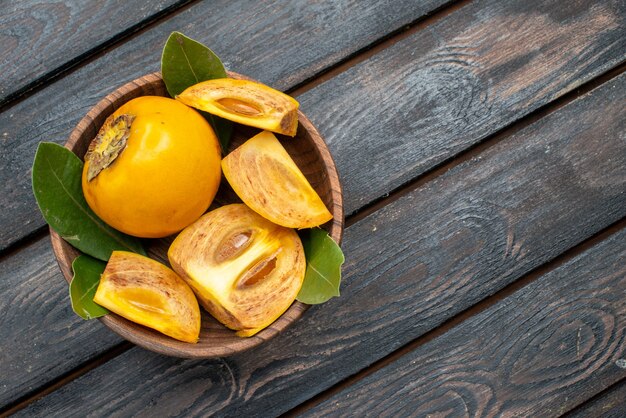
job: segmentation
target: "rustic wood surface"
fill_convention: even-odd
[[[311,309],[298,323],[269,342],[249,352],[224,359],[208,361],[181,360],[159,356],[134,348],[26,408],[22,413],[29,416],[72,413],[84,414],[92,410],[108,415],[165,413],[186,415],[215,413],[241,415],[260,411],[272,415],[286,411],[409,342],[625,216],[626,143],[623,136],[625,125],[626,75],[621,75],[586,95],[416,189],[348,228],[343,242],[347,260],[341,298]]]
[[[616,381],[626,377],[626,368],[615,364],[626,360],[626,305],[623,292],[615,289],[626,289],[626,228],[618,233],[471,319],[336,395],[301,416],[311,417],[334,416],[525,416],[558,417]]]
[[[562,95],[626,59],[626,37],[622,36],[626,7],[620,0],[605,1],[589,8],[585,2],[536,1],[516,0],[508,2],[479,0],[447,16],[428,30],[418,32],[300,97],[302,107],[329,143],[346,189],[346,213],[350,213],[488,136],[551,100]],[[149,69],[158,69],[158,55],[166,35],[158,36],[151,31],[126,44],[1,114],[0,125],[7,134],[0,144],[0,193],[8,196],[0,213],[0,250],[44,225],[34,203],[29,183],[29,169],[38,142],[42,140],[65,141],[72,128],[97,100],[120,83],[121,75],[110,71],[109,62],[125,61],[123,76],[139,77]],[[269,43],[270,33],[264,33],[255,50],[237,50],[233,44],[224,45],[221,37],[206,39],[206,33],[215,33],[217,28],[209,25],[200,39],[214,46],[230,68],[280,88],[290,87],[318,71],[333,56],[333,45],[315,46],[316,56],[304,46],[282,45],[284,36]],[[186,11],[159,26],[159,33],[176,29],[175,20],[181,16],[189,17]],[[285,52],[284,58],[262,54],[269,47]],[[297,69],[290,66],[305,64],[310,72],[294,78]],[[332,14],[334,31],[341,31],[342,20]],[[313,43],[329,37],[325,32],[306,41]],[[178,28],[195,36],[197,28],[183,27]],[[61,90],[67,102],[58,104]],[[370,169],[365,173],[357,173],[362,165]],[[526,7],[536,10],[529,16]],[[300,19],[292,16],[294,26]],[[557,17],[564,23],[554,24]]]
[[[587,418],[592,417],[615,418],[621,418],[626,417],[626,378],[620,382],[586,404],[568,414],[566,418]]]
[[[343,170],[350,173],[350,177],[342,176],[344,183],[349,182],[352,187],[346,189],[346,195],[350,198],[354,195],[353,191],[357,186],[367,192],[365,185],[355,185],[353,178],[367,178],[371,169],[370,165],[365,161],[369,154],[361,153],[361,145],[363,136],[348,137],[340,132],[336,132],[333,128],[333,121],[325,118],[324,112],[317,109],[323,109],[329,106],[316,101],[317,104],[303,105],[317,113],[316,117],[323,121],[322,131],[329,130],[329,135],[328,139],[332,147],[337,147],[333,152],[335,158],[341,159]],[[331,94],[331,90],[327,85],[336,89],[341,89],[341,83],[336,83],[333,80],[306,94],[302,97],[303,103],[312,98],[314,92],[321,97]],[[433,137],[432,141],[436,141],[437,136],[435,132],[425,137],[420,136],[421,130],[417,129],[412,133],[403,135],[415,144]],[[52,356],[49,361],[57,363],[57,367],[69,369],[80,362],[65,362],[64,358]],[[374,121],[383,119],[387,113],[383,112],[378,113],[380,109],[376,106],[372,106],[367,112],[377,112],[366,118],[361,119]],[[65,323],[69,328],[76,323],[70,314]],[[80,349],[80,345],[70,345],[67,349],[71,352]],[[41,278],[41,282],[53,282],[56,277]],[[440,125],[445,124],[446,113],[440,115],[441,119]],[[103,342],[102,351],[110,348],[109,344]],[[380,182],[386,181],[383,175],[382,178],[371,186],[373,187]],[[53,303],[67,303],[61,298]],[[40,381],[44,382],[48,375],[42,375]],[[544,78],[556,78],[556,74],[551,76],[544,75]],[[414,145],[413,149],[419,152],[420,147]],[[339,136],[342,140],[334,140]],[[352,156],[352,158],[344,157],[344,155]],[[357,204],[353,203],[352,210]],[[553,92],[548,96],[555,96]],[[38,332],[45,332],[44,328]],[[400,167],[396,171],[400,173]],[[54,284],[60,287],[61,284]],[[62,367],[58,363],[63,363]],[[452,17],[457,16],[453,13]]]
[[[588,1],[572,2],[536,0],[489,1],[472,2],[424,31],[420,31],[302,96],[300,101],[329,143],[344,181],[346,214],[353,211],[412,179],[523,116],[626,59],[626,2],[620,0],[595,2],[591,8]],[[359,167],[364,165],[371,168],[364,174]],[[376,108],[376,117],[371,115],[371,108]],[[328,103],[333,103],[332,111],[328,111]],[[358,137],[358,148],[353,144]]]
[[[270,12],[277,6],[268,1],[257,5],[269,13],[260,13],[252,8],[242,8],[243,20],[253,25],[238,26],[242,14],[233,14],[242,3],[233,2],[228,8],[223,1],[216,14],[209,4],[199,4],[168,20],[159,27],[142,34],[71,75],[56,82],[0,114],[2,130],[0,134],[2,185],[9,188],[0,203],[1,208],[12,213],[9,228],[22,229],[22,237],[43,226],[30,192],[29,168],[37,141],[50,140],[62,143],[89,108],[117,84],[142,74],[148,69],[157,69],[163,42],[171,30],[179,30],[211,45],[232,66],[256,68],[256,72],[283,89],[293,86],[324,68],[438,7],[444,1],[427,1],[417,5],[394,2],[394,13],[384,13],[390,2],[371,1],[367,2],[326,5],[319,2],[302,2],[296,13],[292,10],[279,16]],[[7,358],[6,368],[17,372],[11,376],[12,384],[4,384],[0,407],[10,398],[16,398],[54,378],[71,370],[96,354],[90,349],[84,350],[80,339],[71,340],[64,345],[64,352],[28,342],[47,339],[45,327],[39,327],[39,335],[33,336],[37,332],[27,310],[20,310],[14,321],[3,323],[18,332],[18,326],[29,325],[30,334],[18,334],[19,356]],[[45,301],[52,306],[62,306],[71,313],[57,320],[57,328],[69,329],[68,335],[80,333],[99,345],[100,353],[109,349],[121,340],[94,322],[83,322],[73,315],[68,304],[66,286],[58,280],[60,276],[50,263],[51,251],[42,247],[29,261],[36,265],[51,265],[47,275],[34,277],[35,287],[52,288],[56,296]],[[272,28],[296,35],[303,21],[311,20],[311,16],[325,22],[305,39],[298,35],[298,45],[283,45],[287,40],[275,40]],[[29,196],[28,210],[35,218],[23,217],[26,206],[15,205],[16,195]],[[24,263],[21,254],[9,255],[6,263]],[[262,54],[269,48],[284,52],[283,58]],[[12,303],[22,300],[7,296],[5,300],[14,312],[18,310]],[[32,368],[27,376],[19,376],[19,368]],[[14,178],[21,170],[19,186],[3,174]],[[120,63],[114,72],[110,70],[110,62]],[[350,31],[337,30],[339,26],[350,27]],[[233,27],[242,32],[233,37]],[[7,245],[19,238],[12,236]],[[3,152],[13,148],[11,156]],[[58,101],[60,96],[68,98],[62,102]]]
[[[48,236],[39,239],[12,256],[0,260],[0,339],[2,346],[0,353],[0,407],[67,372],[78,365],[101,353],[105,347],[109,348],[123,341],[102,325],[94,321],[84,321],[73,313],[69,300],[69,292],[51,249]]]
[[[161,14],[167,14],[190,0],[161,0],[145,2],[138,8],[136,3],[119,0],[72,0],[22,0],[5,3],[2,9],[3,16],[0,25],[0,84],[0,106],[4,105],[8,98],[15,97],[22,91],[53,76],[87,55],[92,54],[114,39],[130,34],[154,20]]]
[[[388,408],[402,413],[427,408],[453,416],[466,413],[515,412],[554,416],[571,410],[571,416],[625,416],[624,328],[624,216],[626,212],[626,3],[619,0],[561,2],[553,0],[302,1],[227,1],[163,0],[98,27],[86,25],[112,13],[117,4],[125,11],[133,6],[110,0],[98,3],[28,0],[11,4],[0,16],[0,37],[9,47],[0,53],[5,70],[0,77],[0,257],[0,416],[20,410],[21,416],[227,415],[275,415],[289,411],[338,414],[358,399]],[[37,142],[48,139],[62,144],[76,124],[94,104],[119,85],[157,69],[163,42],[176,29],[211,46],[229,68],[298,94],[302,109],[326,138],[343,180],[348,217],[342,297],[312,309],[294,326],[268,342],[236,356],[203,361],[168,358],[132,346],[95,321],[83,321],[71,312],[67,287],[53,257],[46,230],[31,195],[29,172]],[[417,384],[400,389],[416,396],[399,399],[391,390],[412,375],[430,387]],[[405,372],[397,384],[389,371]],[[420,405],[420,394],[433,400]],[[507,326],[506,317],[521,318]],[[38,4],[49,14],[36,13]]]
[[[413,1],[375,0],[352,2],[335,2],[302,0],[286,2],[265,0],[251,3],[246,0],[232,1],[223,0],[197,3],[125,43],[0,113],[0,195],[7,197],[0,202],[0,251],[16,241],[43,227],[44,223],[36,208],[30,185],[30,169],[37,143],[41,141],[64,143],[79,120],[104,96],[125,83],[159,69],[163,44],[172,31],[179,31],[210,46],[224,62],[228,69],[250,76],[281,90],[290,88],[381,38],[428,13],[446,1],[442,0]]]

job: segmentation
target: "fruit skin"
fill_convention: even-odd
[[[231,204],[213,210],[182,231],[170,246],[168,257],[173,268],[193,289],[201,305],[227,327],[237,331],[238,336],[251,336],[268,326],[287,310],[295,299],[303,283],[306,267],[305,256],[301,241],[294,230],[278,226],[263,218],[243,204]]]
[[[171,337],[185,342],[196,343],[199,337],[201,322],[201,317],[198,303],[194,294],[187,284],[173,271],[159,262],[135,253],[114,250],[107,264],[94,297],[94,301],[119,315],[139,324],[155,329]]]
[[[279,91],[265,85],[253,81],[228,78],[221,78],[201,82],[188,88],[178,95],[176,99],[190,106],[238,123],[291,136],[295,136],[297,132],[298,120],[297,110],[300,105],[295,99]]]
[[[247,141],[222,160],[222,168],[224,175],[235,192],[250,208],[265,218],[279,225],[292,228],[309,228],[320,225],[332,219],[332,216],[319,196],[275,136],[271,132],[263,131]]]
[[[111,115],[112,120],[124,114],[134,116],[126,146],[115,160],[91,181],[87,179],[91,161],[87,154],[82,177],[82,187],[87,202],[93,211],[109,225],[130,235],[149,238],[163,237],[179,231],[202,215],[210,205],[218,189],[221,173],[220,164],[221,152],[217,138],[211,127],[198,112],[173,99],[154,96],[143,96],[127,102]],[[94,145],[89,147],[101,151],[106,149],[106,144]]]

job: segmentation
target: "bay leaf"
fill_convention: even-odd
[[[66,148],[55,143],[41,142],[37,149],[32,170],[32,186],[36,200],[45,220],[60,236],[77,249],[100,260],[107,261],[114,250],[124,250],[142,254],[146,254],[139,239],[124,234],[110,227],[95,214],[89,207],[83,195],[81,181],[83,163],[76,155]]]
[[[174,98],[187,88],[200,82],[212,79],[228,77],[226,71],[219,57],[208,48],[199,42],[187,37],[179,32],[172,32],[167,40],[163,50],[161,61],[161,74],[169,94]],[[226,152],[232,132],[232,122],[205,112],[200,112],[212,126],[216,133],[223,151]]]
[[[345,260],[342,250],[336,242],[329,236],[327,232],[319,228],[299,231],[303,245],[307,262],[305,278],[301,289],[296,298],[298,301],[309,304],[318,304],[326,302],[331,298],[340,295],[339,289],[341,278],[341,266]]]
[[[85,255],[81,255],[73,261],[72,266],[74,273],[72,280],[69,287],[72,308],[76,314],[87,320],[103,316],[109,313],[107,309],[95,303],[93,299],[100,281],[100,278],[105,269],[106,265],[104,262]]]

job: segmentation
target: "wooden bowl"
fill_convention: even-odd
[[[244,338],[238,337],[202,309],[202,322],[199,343],[193,344],[178,341],[146,327],[139,325],[113,313],[100,318],[105,325],[124,338],[147,349],[167,355],[191,358],[223,357],[249,349],[270,339],[301,317],[308,306],[296,301],[280,318],[267,328],[252,337]],[[298,111],[299,128],[295,139],[277,135],[291,156],[323,200],[333,215],[334,219],[323,226],[336,242],[340,243],[343,235],[344,217],[342,202],[342,192],[335,164],[324,141],[307,117]],[[65,146],[82,159],[89,144],[95,136],[106,118],[123,104],[135,97],[148,95],[169,96],[159,73],[153,73],[128,83],[107,96],[91,109],[72,132]],[[60,268],[69,284],[72,277],[71,263],[80,253],[62,239],[55,231],[51,230],[51,242]],[[143,241],[150,256],[169,265],[166,253],[173,236],[165,239]],[[260,130],[235,124],[230,151]],[[239,200],[224,180],[214,203],[217,206]],[[235,73],[228,73],[232,78],[248,78]]]

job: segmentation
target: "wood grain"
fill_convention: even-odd
[[[333,79],[299,97],[302,106],[329,143],[344,183],[346,215],[353,212],[480,141],[496,131],[626,59],[626,1],[564,1],[555,0],[509,1],[487,0],[474,2]]]
[[[146,2],[141,4],[117,0],[97,1],[25,0],[8,2],[8,7],[3,7],[0,29],[0,71],[0,106],[4,104],[9,97],[15,97],[16,93],[37,81],[59,71],[61,67],[71,64],[93,51],[99,49],[121,35],[131,33],[159,15],[175,9],[188,1],[162,0]]]
[[[589,402],[582,405],[566,415],[566,418],[587,418],[592,417],[615,418],[621,418],[626,417],[626,379],[613,386],[603,393]]]
[[[122,340],[96,321],[84,321],[74,314],[70,304],[68,287],[63,278],[51,249],[48,237],[43,237],[12,256],[2,260],[0,268],[0,339],[2,346],[0,353],[0,407],[68,371]]]
[[[285,13],[270,13],[279,6],[268,2],[256,2],[259,9],[241,6],[242,2],[221,2],[217,8],[209,13],[213,1],[200,4],[143,34],[72,75],[59,81],[0,115],[0,173],[0,185],[7,188],[0,202],[0,212],[11,211],[11,221],[4,224],[0,236],[9,229],[20,230],[23,236],[43,225],[30,194],[30,167],[36,143],[42,140],[52,140],[63,143],[73,128],[94,104],[117,85],[157,68],[163,42],[172,30],[179,30],[212,46],[224,59],[242,69],[252,68],[275,86],[285,88],[292,86],[358,49],[429,12],[441,4],[443,0],[430,0],[416,6],[410,2],[393,2],[393,13],[388,12],[391,1],[350,2],[340,3],[301,2],[300,7]],[[49,348],[22,342],[16,347],[23,359],[31,358],[32,370],[28,376],[9,375],[15,382],[3,383],[8,391],[0,404],[23,395],[30,390],[83,363],[81,340],[77,338],[77,344],[66,343],[61,347]],[[67,329],[71,335],[82,330],[83,322],[79,322],[70,309],[68,300],[60,289],[65,288],[58,270],[51,265],[48,276],[38,277],[31,289],[44,288],[54,281],[60,299],[49,298],[44,304],[65,309],[64,319],[57,318],[53,329]],[[104,335],[89,333],[90,341],[103,352],[120,340],[99,325]],[[34,336],[33,324],[26,317],[18,319],[31,331],[24,336],[36,341],[46,340],[47,326],[38,328],[40,335]],[[322,22],[305,36],[298,29],[305,20]],[[274,31],[297,34],[297,45],[284,38],[276,39]],[[34,256],[26,261],[16,255],[9,258],[18,257],[16,263],[31,263],[35,266],[43,265],[46,261]],[[18,196],[26,196],[31,201],[25,205],[15,203]],[[15,297],[9,292],[2,296],[5,303],[11,304]],[[262,54],[268,48],[274,48],[271,58]],[[110,70],[111,63],[120,63],[114,72]],[[10,360],[19,367],[27,363]],[[92,351],[84,350],[87,357],[95,355]],[[11,322],[12,329],[19,330],[19,326]],[[17,181],[3,176],[16,177],[23,177]],[[284,55],[278,55],[278,51],[285,51]],[[340,31],[340,27],[352,29]]]
[[[83,405],[107,415],[149,415],[157,412],[172,415],[200,415],[215,414],[244,416],[260,411],[267,415],[280,414],[392,352],[625,216],[626,146],[625,127],[626,73],[530,126],[346,229],[343,246],[346,257],[341,297],[311,308],[297,324],[267,343],[240,355],[212,361],[180,361],[133,349],[85,375],[24,410],[24,415],[86,413]],[[88,389],[97,384],[98,392]]]
[[[171,31],[179,31],[210,46],[222,59],[227,68],[252,77],[281,90],[292,87],[351,54],[437,8],[448,0],[403,1],[391,0],[343,1],[303,0],[284,2],[270,0],[250,2],[246,0],[232,1],[223,0],[198,3],[136,37],[24,100],[0,113],[0,195],[4,197],[0,203],[0,250],[44,225],[33,198],[30,185],[30,169],[38,141],[51,141],[63,144],[80,119],[104,96],[127,82],[159,69],[163,45]]]
[[[433,416],[442,417],[525,416],[558,417],[618,380],[626,377],[626,367],[619,367],[615,364],[626,359],[626,263],[626,228],[464,323],[330,398],[300,416]]]

